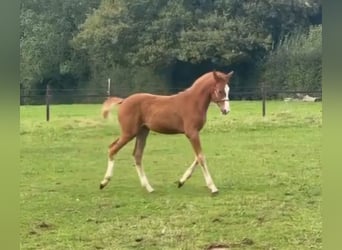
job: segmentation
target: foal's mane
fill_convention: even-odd
[[[213,82],[215,82],[214,73],[218,75],[220,77],[224,77],[225,75],[224,73],[217,71],[212,71],[207,73],[206,73],[201,76],[194,81],[193,84],[183,91],[183,92],[189,90],[193,89],[197,87],[202,84],[209,84]]]
[[[192,85],[193,86],[198,85],[203,82],[205,82],[209,80],[209,78],[213,78],[213,73],[211,72],[209,72],[201,76],[197,79],[195,81]]]

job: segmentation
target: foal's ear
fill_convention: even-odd
[[[213,74],[215,81],[219,81],[223,79],[218,75],[216,70],[213,70]]]
[[[226,76],[227,78],[228,79],[232,78],[231,77],[234,73],[234,71],[229,72]]]

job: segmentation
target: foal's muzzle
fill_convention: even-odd
[[[231,111],[224,109],[222,111],[221,109],[221,113],[224,115],[226,115]]]
[[[216,102],[220,109],[222,114],[225,115],[227,115],[230,111],[229,99],[224,99]]]

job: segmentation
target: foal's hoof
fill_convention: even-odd
[[[212,191],[211,194],[213,196],[215,196],[219,194],[219,190],[215,190],[217,191]]]
[[[100,187],[99,185],[100,190],[104,188],[106,185],[101,183],[100,182]]]
[[[177,180],[178,188],[181,188],[184,184],[184,182],[178,181]]]

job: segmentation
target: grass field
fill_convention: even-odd
[[[232,113],[223,117],[215,106],[210,107],[206,125],[201,134],[202,144],[211,174],[220,192],[218,196],[212,196],[206,187],[202,173],[199,168],[180,190],[174,182],[178,180],[193,160],[194,156],[189,143],[183,135],[163,135],[151,133],[148,139],[144,157],[145,172],[156,192],[149,194],[141,187],[132,158],[133,142],[129,143],[117,156],[113,179],[103,191],[98,189],[106,169],[107,159],[107,147],[118,135],[119,128],[114,113],[112,120],[103,120],[100,116],[100,105],[51,105],[51,119],[49,123],[45,122],[45,106],[23,106],[20,110],[20,133],[21,143],[20,166],[21,173],[20,184],[20,249],[207,249],[216,244],[226,245],[226,249],[322,249],[321,184],[321,165],[320,161],[322,120],[321,103],[281,102],[267,102],[267,117],[261,117],[261,102],[231,102]]]

